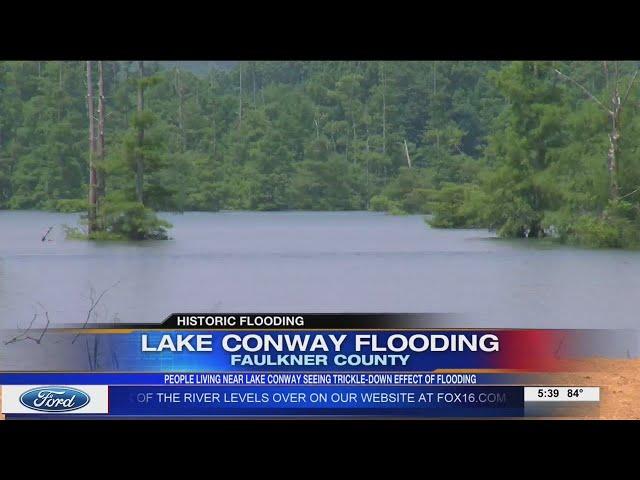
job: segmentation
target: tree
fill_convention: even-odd
[[[139,203],[144,205],[144,141],[146,120],[144,113],[144,91],[145,87],[144,62],[139,60],[138,65],[137,104],[137,115],[135,121],[137,129],[136,174],[136,198]]]
[[[543,224],[544,212],[557,206],[560,196],[556,182],[546,174],[554,163],[554,152],[564,146],[567,138],[563,131],[563,120],[566,115],[566,105],[562,99],[562,92],[550,77],[548,65],[538,62],[514,62],[493,76],[495,83],[508,101],[507,107],[497,119],[494,133],[489,136],[489,143],[486,150],[487,162],[491,168],[482,175],[482,186],[487,195],[487,204],[483,206],[486,222],[504,236],[513,237],[534,237],[544,235]]]
[[[89,124],[89,200],[88,223],[88,231],[89,235],[93,234],[97,229],[96,219],[97,211],[97,171],[95,163],[96,149],[96,141],[94,123],[94,97],[93,74],[93,61],[86,61],[87,88],[87,108]]]
[[[98,135],[97,150],[98,164],[99,168],[97,170],[97,198],[98,204],[100,203],[102,198],[104,198],[106,185],[104,168],[105,154],[105,110],[106,106],[105,95],[103,61],[98,61],[98,73],[99,77],[98,82],[99,89],[98,108]]]
[[[610,191],[609,195],[611,200],[617,200],[620,196],[618,176],[619,168],[619,155],[621,138],[622,134],[621,127],[621,117],[624,107],[628,100],[638,74],[639,70],[636,68],[626,86],[621,88],[619,61],[613,62],[612,73],[608,67],[608,63],[604,62],[604,72],[607,84],[611,83],[612,87],[610,90],[610,107],[605,106],[595,95],[580,83],[557,69],[554,70],[560,77],[572,83],[584,92],[607,116],[610,123],[609,144],[607,155],[607,170],[609,175]],[[614,78],[610,81],[610,75]]]

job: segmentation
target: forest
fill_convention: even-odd
[[[635,248],[640,246],[640,95],[637,62],[592,61],[241,61],[224,68],[196,69],[145,61],[0,61],[0,209],[35,209],[85,213],[88,238],[166,238],[170,225],[155,215],[156,211],[285,210],[372,210],[398,214],[424,214],[434,228],[488,228],[507,238],[547,238],[566,243],[605,248]]]

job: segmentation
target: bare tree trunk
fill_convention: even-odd
[[[119,66],[118,62],[114,61],[112,64],[113,81],[113,85],[112,89],[115,91],[117,89],[118,85],[118,74]]]
[[[618,61],[614,62],[614,88],[611,99],[611,132],[609,136],[610,145],[607,157],[607,165],[609,173],[610,183],[610,198],[616,201],[619,197],[619,189],[617,176],[618,170],[617,154],[619,150],[619,144],[620,136],[619,126],[620,114],[622,106],[619,90],[619,82]]]
[[[432,72],[433,88],[432,92],[433,96],[435,96],[437,91],[437,79],[436,70],[437,62],[434,61],[432,65]]]
[[[355,116],[353,113],[353,106],[352,108],[352,118],[353,138],[353,148],[354,152],[353,159],[353,163],[355,166],[356,162],[356,154],[355,156],[357,143],[356,132]]]
[[[181,149],[183,152],[186,148],[186,142],[184,124],[184,99],[181,78],[181,73],[180,69],[176,67],[176,83],[175,87],[177,92],[179,102],[178,103],[178,123],[180,138],[180,143]]]
[[[319,121],[316,114],[316,116],[314,119],[314,123],[316,130],[316,139],[319,140]]]
[[[612,130],[609,135],[610,145],[607,157],[607,164],[610,181],[610,198],[614,200],[619,198],[619,188],[617,178],[618,167],[617,160],[617,155],[619,148],[619,143],[620,135],[616,123],[616,119],[612,117]]]
[[[144,203],[143,191],[144,179],[144,157],[143,153],[144,137],[145,131],[141,119],[144,109],[144,87],[143,83],[144,77],[144,61],[138,61],[138,73],[139,77],[137,93],[137,113],[139,118],[137,142],[138,151],[136,157],[136,197],[138,202]]]
[[[63,78],[64,70],[64,62],[60,60],[59,69],[59,86],[60,92],[63,92],[64,88],[64,76]],[[62,118],[63,111],[63,105],[61,100],[59,103],[58,101],[58,108],[57,113],[59,123],[60,122]]]
[[[412,168],[412,164],[410,156],[406,139],[404,139],[404,145],[405,155],[407,160],[408,168],[410,169]]]
[[[99,166],[97,173],[97,203],[100,205],[105,194],[105,186],[106,186],[104,169],[105,151],[105,97],[104,80],[103,61],[98,61],[98,72],[99,76],[98,83],[99,92],[98,109],[98,143],[97,147]]]
[[[256,67],[255,62],[253,62],[252,67],[252,73],[253,93],[253,103],[254,109],[256,106],[256,80],[255,71]]]
[[[212,152],[215,156],[217,145],[217,134],[215,114],[216,113],[215,109],[214,90],[214,83],[212,71],[210,73],[211,76],[210,81],[210,93],[212,105],[212,113],[211,117],[212,125]]]
[[[239,129],[241,129],[242,125],[242,95],[243,91],[242,80],[242,63],[240,63],[239,68],[239,112],[238,117],[239,115]]]
[[[88,221],[88,233],[91,234],[96,230],[96,199],[97,175],[94,156],[96,152],[96,144],[94,124],[94,103],[93,76],[92,72],[93,68],[93,61],[86,61],[87,88],[87,101],[89,125],[89,198]]]
[[[365,146],[366,156],[366,166],[365,164],[366,172],[366,208],[369,209],[370,197],[369,179],[370,159],[370,138],[369,125],[367,122],[366,131],[366,142]]]
[[[384,68],[384,63],[381,63],[382,88],[382,134],[383,138],[382,153],[385,154],[386,152],[386,80]]]

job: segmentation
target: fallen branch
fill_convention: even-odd
[[[10,340],[4,342],[5,344],[6,345],[18,342],[19,341],[26,340],[28,337],[29,339],[28,334],[30,331],[34,323],[38,316],[38,315],[39,314],[35,313],[28,327],[22,332]]]
[[[16,342],[29,340],[33,341],[39,345],[47,332],[50,325],[50,320],[48,315],[48,311],[45,310],[44,313],[46,320],[45,326],[40,333],[39,337],[32,336],[29,334],[31,331],[36,319],[38,318],[38,314],[36,313],[33,318],[26,330],[25,330],[13,338],[9,340],[4,342],[5,345],[11,344]]]
[[[51,231],[51,230],[55,227],[51,226],[49,228],[42,238],[41,241],[44,242]]]

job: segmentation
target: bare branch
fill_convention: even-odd
[[[561,72],[557,69],[554,69],[557,74],[562,78],[569,81],[578,87],[592,100],[604,110],[608,114],[613,116],[615,114],[609,109],[596,97],[587,89],[577,81]]]
[[[47,332],[50,324],[50,320],[48,314],[48,313],[45,309],[45,316],[47,321],[45,327],[42,331],[39,337],[36,341],[36,343],[40,344],[44,336]]]
[[[10,340],[4,342],[6,346],[7,345],[19,341],[24,340],[30,331],[34,323],[38,316],[38,315],[39,314],[35,313],[28,327],[23,331]]]
[[[81,328],[84,329],[88,324],[92,314],[95,309],[98,305],[104,295],[110,290],[116,287],[120,282],[119,280],[111,286],[104,290],[103,290],[96,300],[93,300],[93,290],[92,288],[91,300],[91,304],[86,316],[86,318]],[[75,343],[79,336],[81,332],[78,332],[74,338],[71,343]]]
[[[37,302],[44,312],[46,323],[44,329],[40,333],[38,337],[31,336],[30,334],[32,331],[35,322],[38,317],[38,313],[35,313],[28,327],[20,333],[11,339],[4,342],[5,345],[30,340],[38,344],[40,344],[42,340],[47,332],[50,324],[50,320],[46,308],[39,302]]]
[[[628,86],[624,96],[620,104],[620,109],[625,104],[627,100],[633,85],[638,75],[639,71],[640,70],[636,69],[630,82]]]
[[[632,195],[639,191],[640,191],[640,187],[639,187],[634,190],[626,194],[619,198],[619,200],[623,199]]]
[[[41,239],[42,243],[43,242],[47,239],[47,237],[51,231],[54,227],[52,226],[50,226],[47,231],[43,236]]]

